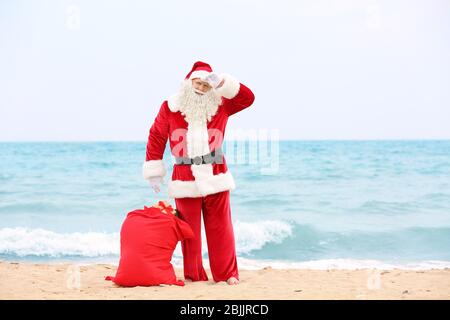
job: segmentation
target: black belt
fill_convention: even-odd
[[[222,164],[223,162],[223,153],[221,149],[222,148],[218,148],[205,155],[199,156],[193,157],[195,158],[183,157],[175,157],[175,161],[178,165],[182,164],[189,165],[195,164],[196,165],[213,163]]]

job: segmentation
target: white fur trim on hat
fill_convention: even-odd
[[[225,173],[221,173],[216,175],[211,176],[205,180],[185,181],[177,180],[169,181],[168,186],[168,191],[169,197],[174,198],[199,197],[205,196],[211,194],[229,190],[234,190],[236,186],[235,182],[233,177],[229,171]]]
[[[211,72],[204,70],[197,70],[195,71],[194,71],[190,74],[189,79],[199,78],[202,79],[210,74]]]
[[[226,98],[231,99],[235,97],[238,93],[240,88],[240,82],[232,76],[228,74],[222,73],[220,77],[225,80],[223,84],[220,88],[215,89],[216,93]]]
[[[143,165],[142,169],[144,179],[147,179],[155,177],[163,177],[167,173],[162,160],[150,160],[144,162]]]

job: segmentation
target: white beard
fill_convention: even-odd
[[[210,120],[215,115],[222,100],[221,96],[217,94],[214,89],[211,89],[202,95],[195,93],[191,78],[183,81],[182,85],[179,92],[178,97],[179,110],[185,118],[188,123],[196,123],[203,124]]]

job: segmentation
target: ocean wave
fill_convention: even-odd
[[[237,254],[244,253],[248,253],[254,250],[262,249],[266,244],[271,243],[279,244],[286,238],[292,236],[293,227],[289,223],[278,220],[270,220],[266,221],[254,222],[253,223],[237,221],[233,224],[236,240],[236,246]]]
[[[408,270],[418,270],[441,269],[450,268],[450,261],[445,261],[433,260],[397,263],[389,263],[377,260],[340,259],[330,259],[314,260],[302,262],[297,262],[274,260],[261,260],[247,259],[238,257],[238,262],[240,269],[257,270],[268,267],[275,269],[302,269],[325,270],[339,269],[343,270],[372,269],[389,270],[399,269]]]
[[[58,212],[64,210],[64,206],[59,206],[55,204],[50,202],[38,201],[28,202],[18,202],[11,204],[0,205],[0,213],[37,213],[54,212]]]
[[[76,256],[81,257],[93,257],[115,255],[120,255],[120,235],[118,232],[112,233],[92,232],[78,233],[59,233],[52,231],[39,228],[35,229],[17,227],[15,228],[6,228],[0,229],[0,255],[5,255],[21,257],[30,256],[45,256],[52,258]],[[275,220],[273,221],[261,221],[252,223],[246,222],[236,221],[233,225],[235,233],[236,247],[237,254],[242,254],[263,248],[267,243],[281,243],[285,238],[290,236],[292,232],[292,228],[288,223]],[[205,235],[203,231],[202,242],[203,255],[207,253],[207,244]],[[175,251],[174,256],[182,257],[180,242]]]
[[[16,228],[6,228],[0,229],[0,254],[9,255],[14,255],[19,257],[32,256],[62,257],[67,256],[94,257],[113,254],[120,255],[120,241],[119,233],[101,233],[97,232],[75,233],[64,234],[42,229],[33,229],[18,227]]]
[[[390,213],[390,214],[411,212],[413,210],[417,210],[418,206],[415,201],[407,201],[403,202],[397,201],[391,201],[371,200],[367,200],[363,204],[356,208],[352,208],[352,211],[359,211],[367,213],[384,213],[382,214]]]
[[[392,232],[372,232],[352,231],[342,232],[321,230],[311,225],[281,220],[267,220],[247,222],[237,220],[233,223],[236,245],[236,251],[239,259],[249,259],[256,261],[279,261],[275,264],[305,267],[311,265],[312,261],[326,261],[331,262],[338,261],[337,268],[345,261],[367,261],[369,266],[377,266],[372,261],[393,261],[404,266],[406,261],[450,261],[448,250],[450,243],[450,228],[428,228],[418,227],[396,230]],[[12,260],[51,261],[56,259],[81,260],[111,259],[118,261],[120,253],[120,234],[116,232],[84,232],[62,233],[40,228],[13,227],[0,229],[0,259]],[[207,236],[202,225],[202,250],[203,258],[207,258]],[[175,261],[182,259],[181,243],[177,244],[173,257]]]
[[[323,270],[354,270],[367,269],[390,270],[398,269],[407,270],[419,270],[442,269],[450,268],[450,261],[431,260],[421,261],[415,261],[399,263],[389,263],[378,260],[358,259],[329,259],[313,260],[301,262],[295,261],[250,259],[238,256],[237,259],[238,265],[240,270],[260,270],[265,268],[278,269],[300,269]],[[174,257],[171,262],[174,267],[179,268],[183,268],[183,261],[181,257]],[[210,267],[208,259],[203,259],[203,265],[206,269]],[[114,265],[118,264],[110,261],[108,262]]]
[[[432,193],[428,193],[422,196],[421,197],[420,199],[428,200],[443,201],[450,202],[450,194],[446,193],[438,192],[430,192]]]
[[[2,181],[11,180],[14,176],[14,175],[6,173],[5,175],[5,173],[1,173],[0,176],[0,181]]]

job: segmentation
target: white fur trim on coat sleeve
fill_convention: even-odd
[[[235,97],[238,93],[240,88],[240,84],[239,81],[232,76],[228,74],[223,73],[222,72],[221,77],[225,80],[223,84],[220,88],[215,89],[216,93],[226,98],[231,99]]]
[[[162,160],[148,160],[150,161],[145,161],[143,164],[143,175],[144,179],[148,179],[154,177],[163,177],[167,173]]]
[[[180,108],[178,100],[179,98],[179,93],[171,95],[168,99],[167,98],[169,110],[173,112],[175,112],[179,111]]]

